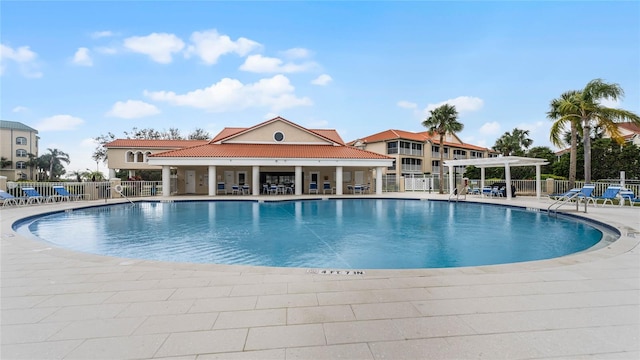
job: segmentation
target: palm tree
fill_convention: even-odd
[[[445,104],[430,111],[430,116],[422,122],[422,125],[427,128],[431,136],[436,132],[439,136],[439,149],[440,155],[439,178],[439,193],[442,194],[444,193],[443,181],[444,177],[444,138],[447,133],[454,133],[462,131],[465,125],[457,121],[458,113],[454,105]]]
[[[578,116],[570,114],[564,114],[560,112],[560,108],[566,108],[572,106],[565,106],[564,103],[572,103],[575,105],[579,100],[579,93],[576,91],[567,91],[558,98],[551,101],[550,105],[550,109],[547,113],[548,118],[555,121],[552,125],[550,131],[550,140],[555,146],[562,147],[565,143],[561,135],[566,125],[570,125],[570,152],[569,175],[569,187],[573,188],[575,184],[577,165],[577,158],[578,128],[581,127],[580,120]]]
[[[640,116],[630,111],[622,109],[606,107],[601,104],[601,100],[611,100],[616,101],[624,96],[624,91],[617,83],[608,84],[601,79],[595,79],[586,84],[584,89],[576,92],[574,96],[577,97],[572,101],[566,102],[562,102],[558,108],[559,114],[562,114],[562,118],[572,119],[578,117],[582,126],[583,131],[584,153],[584,174],[586,183],[591,183],[591,130],[594,125],[602,128],[610,134],[611,138],[620,144],[624,142],[616,124],[619,122],[624,122],[628,121],[640,126]]]
[[[12,163],[12,161],[5,157],[1,157],[0,160],[0,168],[4,168],[10,166]]]
[[[493,149],[500,152],[505,156],[518,155],[524,155],[523,147],[525,150],[534,142],[528,137],[529,133],[529,130],[521,130],[514,127],[512,133],[506,132],[499,138],[497,139]]]
[[[48,148],[47,150],[50,154],[45,154],[50,156],[49,163],[49,180],[52,180],[54,176],[53,172],[55,164],[62,165],[61,162],[70,163],[69,155],[61,150]]]

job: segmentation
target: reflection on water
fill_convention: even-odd
[[[424,268],[481,265],[535,260],[561,256],[586,249],[596,244],[603,235],[600,231],[583,223],[514,208],[466,203],[381,199],[346,199],[342,200],[269,202],[232,201],[153,203],[139,203],[135,206],[121,205],[84,209],[44,216],[30,223],[27,228],[40,238],[58,245],[80,251],[115,256],[174,261],[294,267],[337,268]]]

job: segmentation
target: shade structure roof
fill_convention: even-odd
[[[474,166],[479,168],[500,167],[504,167],[508,166],[512,167],[521,166],[528,166],[547,165],[548,163],[546,159],[511,156],[504,156],[502,157],[496,157],[477,159],[472,159],[448,160],[444,161],[444,166]]]

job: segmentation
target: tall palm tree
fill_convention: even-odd
[[[445,104],[430,111],[430,116],[422,122],[422,125],[428,129],[431,136],[436,132],[439,136],[440,165],[439,168],[439,193],[444,194],[443,178],[444,180],[444,138],[447,133],[454,133],[462,131],[465,125],[457,121],[458,113],[454,105]]]
[[[577,115],[561,113],[560,108],[574,107],[579,101],[579,91],[572,90],[561,94],[560,98],[553,99],[550,104],[550,109],[547,113],[547,117],[554,121],[550,130],[550,141],[555,145],[559,147],[564,146],[565,142],[562,135],[567,124],[570,126],[570,152],[569,175],[569,187],[573,188],[575,185],[577,166],[577,156],[578,130],[581,126],[580,119]],[[564,103],[572,103],[572,106],[565,106]]]
[[[511,133],[505,132],[501,137],[497,139],[493,149],[500,152],[505,156],[518,155],[524,155],[523,147],[526,151],[533,142],[529,137],[529,130],[522,130],[515,127]]]
[[[56,164],[62,165],[61,162],[70,163],[69,155],[66,153],[58,149],[54,149],[48,148],[47,150],[50,156],[49,163],[49,180],[52,180],[54,176],[53,171]]]
[[[611,100],[616,101],[624,96],[624,91],[617,83],[606,83],[601,79],[594,79],[588,83],[583,89],[577,92],[575,101],[563,102],[558,108],[559,113],[568,118],[579,117],[583,131],[584,153],[584,174],[586,183],[591,183],[591,130],[594,125],[602,128],[609,133],[612,139],[622,144],[623,140],[616,124],[619,122],[632,122],[640,126],[640,116],[630,111],[622,109],[606,107],[601,104],[601,100]]]

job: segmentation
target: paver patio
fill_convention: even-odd
[[[92,255],[70,251],[16,234],[10,227],[14,221],[29,215],[83,205],[103,204],[98,201],[1,209],[1,314],[0,359],[135,359],[156,358],[189,359],[526,359],[640,359],[640,207],[589,207],[586,217],[612,225],[622,233],[619,240],[601,249],[550,260],[503,265],[444,269],[393,270],[367,270],[364,275],[320,275],[297,269],[159,262]],[[508,204],[546,209],[550,201],[528,197],[517,197]],[[435,194],[388,194],[394,197],[447,199]],[[493,200],[469,197],[470,201],[508,203],[505,199]]]

